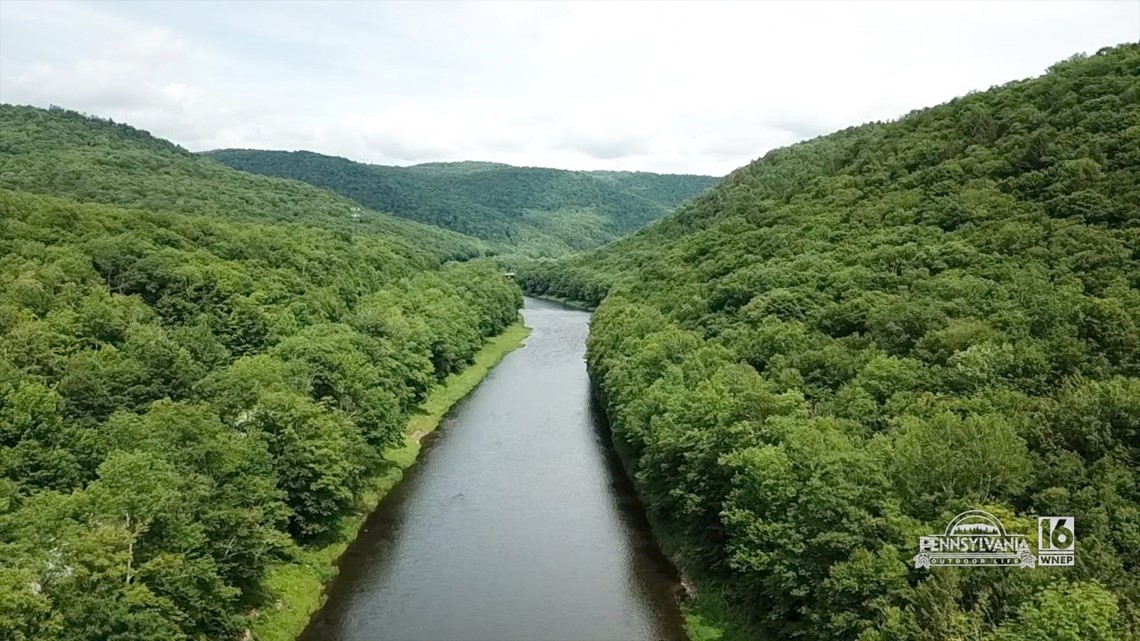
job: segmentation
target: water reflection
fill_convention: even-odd
[[[525,346],[509,355],[467,399],[460,404],[426,442],[422,458],[365,524],[366,531],[344,556],[327,605],[314,618],[302,639],[306,641],[586,641],[683,639],[679,616],[673,598],[675,578],[654,544],[637,501],[609,444],[604,418],[592,404],[584,360],[589,314],[553,303],[528,299],[523,314],[533,331]]]

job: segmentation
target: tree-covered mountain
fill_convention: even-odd
[[[424,253],[424,259],[465,259],[481,255],[486,246],[474,238],[379,212],[363,210],[358,223],[353,221],[350,212],[361,204],[300,182],[243,173],[130,126],[58,108],[44,110],[31,107],[0,105],[0,188],[71,197],[80,200],[148,210],[218,215],[237,220],[292,222],[346,232],[375,233],[413,253]]]
[[[1040,78],[1014,82],[885,122],[860,126],[768,153],[657,224],[591,254],[527,265],[519,274],[529,290],[601,303],[592,323],[588,364],[651,513],[680,538],[680,554],[701,580],[703,599],[721,593],[745,629],[762,638],[880,641],[1006,641],[1040,639],[1121,641],[1140,638],[1140,46],[1126,45],[1058,63]],[[1075,516],[1076,564],[1070,568],[914,568],[919,536],[941,533],[955,514],[982,508],[1037,544],[1036,514]]]
[[[521,301],[518,287],[487,260],[443,264],[445,259],[476,255],[481,241],[368,211],[355,231],[346,217],[351,201],[299,182],[249,176],[128,127],[67,112],[0,106],[0,639],[15,641],[173,641],[238,639],[257,609],[273,608],[278,597],[265,582],[269,568],[292,563],[303,546],[318,544],[334,533],[372,478],[390,465],[381,455],[386,445],[402,444],[407,420],[436,382],[466,366],[485,339],[515,321]]]
[[[657,220],[684,201],[693,197],[717,181],[714,177],[690,175],[667,175],[639,172],[575,171],[514,166],[482,162],[433,163],[404,167],[371,165],[305,151],[290,152],[230,149],[207,152],[209,156],[236,169],[258,174],[296,179],[334,191],[378,210],[468,234],[499,245],[504,253],[526,256],[556,256],[599,246]]]

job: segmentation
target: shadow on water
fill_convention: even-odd
[[[360,534],[339,561],[340,573],[328,588],[328,602],[312,619],[301,641],[558,641],[679,640],[685,638],[676,601],[678,576],[656,545],[643,509],[612,445],[606,415],[593,400],[584,362],[589,313],[548,301],[527,299],[524,315],[532,333],[524,347],[508,355],[470,396],[457,405],[434,433],[426,437],[420,459],[366,521]]]
[[[681,599],[682,591],[679,572],[673,562],[662,551],[656,539],[647,513],[619,454],[614,445],[612,431],[601,400],[591,389],[588,399],[599,457],[605,462],[611,485],[612,495],[631,545],[646,562],[645,569],[651,569],[656,576],[665,578],[669,584],[671,597],[675,603]],[[679,617],[676,622],[678,626],[682,625]],[[647,595],[652,599],[658,595]],[[682,634],[679,638],[687,638]]]

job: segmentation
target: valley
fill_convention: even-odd
[[[770,150],[725,176],[549,169],[476,161],[375,165],[317,153],[235,149],[195,152],[130,125],[57,107],[0,105],[0,638],[4,641],[167,641],[564,640],[1132,641],[1140,634],[1140,48],[1132,42],[1059,61],[1043,74]],[[1037,555],[1019,567],[932,567],[919,542],[949,535],[962,515],[981,515],[962,531],[1016,537]]]
[[[284,152],[228,149],[205,154],[235,169],[263,175],[295,179],[328,189],[377,210],[477,237],[491,244],[499,255],[529,258],[556,257],[596,248],[662,217],[716,182],[716,177],[609,171],[572,171],[481,162],[434,163],[400,167],[370,165],[304,151]]]

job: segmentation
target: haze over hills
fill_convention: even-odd
[[[1140,638],[1140,165],[1140,46],[1128,44],[1057,63],[1043,76],[972,94],[889,122],[863,125],[767,153],[662,221],[592,253],[520,267],[520,279],[529,291],[601,303],[592,320],[588,362],[650,512],[681,541],[675,546],[698,581],[697,627],[711,638],[1016,641],[1049,638],[1123,640]],[[984,508],[1017,532],[1034,533],[1034,514],[1075,516],[1075,567],[916,570],[918,536],[941,533],[955,514]]]
[[[371,165],[305,151],[296,152],[225,149],[205,154],[234,168],[258,174],[296,179],[334,191],[375,209],[475,236],[500,246],[502,251],[525,256],[555,256],[596,247],[651,223],[716,182],[716,177],[608,171],[574,171],[479,162],[431,163],[406,167]]]

